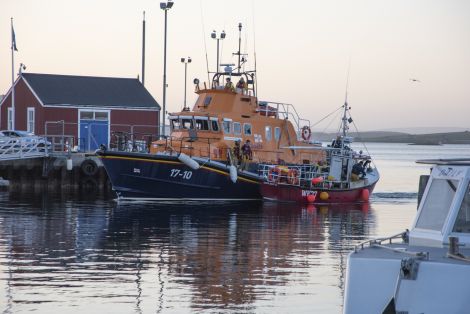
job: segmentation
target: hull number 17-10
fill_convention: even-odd
[[[192,171],[182,171],[179,169],[171,169],[170,172],[170,177],[173,178],[180,178],[188,180],[190,180],[192,176]]]

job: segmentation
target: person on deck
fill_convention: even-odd
[[[359,177],[360,175],[360,178],[364,178],[366,175],[363,165],[363,161],[359,161],[361,162],[354,164],[352,170],[352,174],[353,174]]]
[[[232,156],[233,160],[232,161],[234,166],[239,167],[241,159],[241,155],[240,140],[236,140],[235,143],[234,147],[232,149]]]
[[[242,151],[242,164],[241,166],[242,170],[247,170],[248,166],[248,162],[253,159],[253,153],[251,149],[251,144],[250,140],[246,140],[245,144],[243,145],[241,149]]]
[[[236,86],[237,90],[237,92],[242,92],[240,93],[245,94],[246,84],[243,77],[241,77]]]
[[[235,91],[235,89],[233,83],[232,83],[230,78],[228,78],[226,79],[225,90]]]

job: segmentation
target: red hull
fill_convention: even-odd
[[[320,189],[304,190],[298,186],[280,184],[280,185],[271,184],[266,182],[261,185],[261,193],[264,198],[270,200],[284,202],[312,203],[316,204],[319,203],[333,203],[368,202],[368,196],[372,194],[375,184],[354,189],[344,190],[336,190]],[[320,194],[325,191],[329,197],[326,199],[321,199]],[[309,194],[315,195],[313,203],[310,196],[310,200],[307,199]],[[369,192],[364,192],[365,189]]]

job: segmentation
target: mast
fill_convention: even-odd
[[[242,33],[241,35],[242,27],[242,23],[239,23],[238,28],[239,26],[239,43],[238,56],[238,73],[242,72],[241,71],[241,39]]]

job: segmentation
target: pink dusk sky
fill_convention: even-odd
[[[182,109],[184,92],[184,68],[179,58],[189,56],[194,60],[189,66],[188,87],[188,100],[190,104],[196,99],[191,82],[196,77],[203,81],[207,81],[206,56],[206,45],[210,69],[214,71],[216,60],[216,42],[209,37],[212,30],[226,31],[227,35],[221,46],[221,61],[228,64],[237,61],[232,55],[238,48],[238,22],[244,25],[242,51],[249,53],[247,69],[254,66],[253,52],[256,45],[259,99],[292,103],[303,117],[315,122],[344,103],[347,72],[350,62],[349,102],[352,107],[352,114],[360,130],[375,130],[420,127],[470,127],[470,0],[318,0],[303,1],[243,0],[177,0],[168,14],[168,82],[167,111],[172,112]],[[18,51],[15,55],[15,73],[21,62],[27,64],[26,72],[77,75],[121,77],[136,77],[141,74],[142,12],[146,11],[147,34],[146,87],[160,104],[162,97],[163,61],[163,34],[164,16],[158,1],[142,0],[131,1],[117,0],[1,0],[0,8],[0,94],[5,94],[11,84],[11,41],[10,20],[13,16]]]

